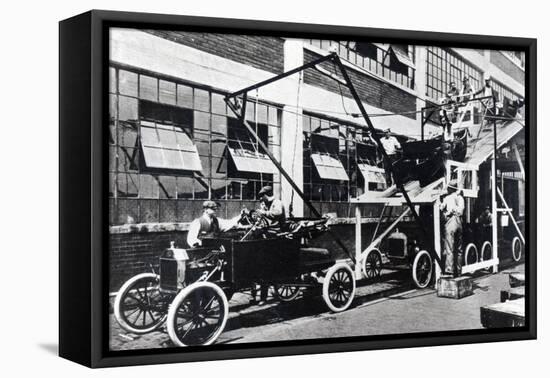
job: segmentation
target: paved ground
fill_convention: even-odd
[[[392,271],[384,271],[382,279],[376,282],[359,282],[354,302],[351,308],[344,312],[337,314],[329,312],[321,298],[311,299],[298,298],[290,303],[281,303],[269,298],[265,305],[259,306],[249,304],[250,296],[246,293],[236,293],[230,302],[230,311],[228,324],[216,343],[241,343],[301,339],[324,338],[334,336],[350,336],[472,329],[482,328],[479,312],[480,306],[500,302],[500,290],[509,288],[507,274],[524,270],[524,265],[520,264],[509,268],[497,274],[478,274],[474,279],[474,295],[458,300],[437,297],[433,289],[413,290],[408,272]],[[111,347],[114,350],[127,349],[160,348],[172,345],[167,334],[160,331],[141,336],[128,334],[119,327],[112,314],[110,320]]]

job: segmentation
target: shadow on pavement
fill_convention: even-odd
[[[57,356],[59,351],[58,350],[58,344],[56,343],[42,343],[38,344],[38,347],[51,354],[53,354]]]

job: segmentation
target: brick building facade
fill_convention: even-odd
[[[420,118],[417,112],[445,91],[451,81],[468,75],[476,85],[482,85],[483,79],[490,79],[501,86],[503,95],[524,97],[523,68],[507,54],[498,52],[316,40],[300,40],[271,37],[150,30],[112,29],[110,37],[110,108],[109,183],[111,290],[116,290],[125,279],[156,264],[158,253],[172,241],[184,248],[188,223],[202,212],[201,205],[206,198],[215,199],[222,204],[220,216],[229,218],[244,208],[257,207],[257,191],[264,185],[272,185],[287,205],[292,202],[295,216],[308,216],[309,212],[252,139],[243,130],[223,101],[224,95],[305,63],[336,48],[345,65],[376,128],[380,130],[388,128],[402,140],[420,138]],[[352,219],[356,206],[351,199],[370,190],[383,190],[382,183],[368,183],[359,167],[359,162],[369,159],[361,153],[362,135],[357,126],[363,125],[363,120],[353,115],[359,111],[346,89],[314,70],[308,70],[302,75],[296,75],[249,94],[247,119],[256,127],[257,133],[321,213],[334,215],[343,236],[352,231]],[[364,222],[373,221],[379,214],[381,206],[361,204]],[[322,153],[330,155],[335,165],[332,170],[320,170],[315,156]],[[254,156],[251,166],[245,167],[236,156]],[[438,128],[427,125],[427,135],[438,133]],[[339,171],[339,181],[330,175]]]

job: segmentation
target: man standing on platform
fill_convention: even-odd
[[[380,141],[388,157],[388,161],[384,161],[385,168],[386,174],[386,181],[388,186],[391,186],[392,182],[390,169],[397,160],[398,160],[400,151],[401,151],[401,146],[399,142],[395,137],[390,134],[391,130],[386,128],[384,136]]]
[[[462,254],[462,235],[463,223],[462,218],[465,207],[465,203],[460,191],[457,186],[457,180],[451,180],[448,184],[447,189],[447,193],[441,202],[440,209],[443,214],[442,220],[444,223],[443,242],[444,274],[456,277],[461,276]]]

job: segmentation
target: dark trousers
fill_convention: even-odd
[[[399,158],[398,154],[393,154],[391,155],[387,155],[389,159],[384,159],[384,166],[386,178],[386,182],[388,187],[392,185],[392,181],[391,168],[392,168],[394,164]]]
[[[462,223],[459,217],[453,215],[445,222],[443,237],[443,251],[445,274],[449,274],[455,276],[460,276],[462,264],[462,248],[463,240]]]

